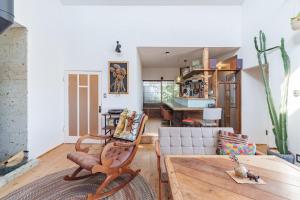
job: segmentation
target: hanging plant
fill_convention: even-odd
[[[298,15],[292,18],[291,19],[291,26],[293,30],[300,30],[300,13],[299,11]]]

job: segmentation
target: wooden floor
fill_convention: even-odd
[[[0,198],[17,189],[29,183],[46,175],[69,168],[76,166],[70,161],[65,158],[68,152],[74,151],[74,144],[64,144],[44,155],[39,159],[40,161],[39,165],[35,167],[28,172],[12,181],[7,185],[0,189]],[[151,186],[154,191],[158,194],[158,176],[156,164],[156,157],[153,144],[146,144],[144,145],[140,145],[140,148],[132,165],[133,168],[138,169],[136,168],[142,169],[141,174],[145,179]]]
[[[149,118],[145,126],[145,133],[143,134],[148,135],[154,135],[158,136],[158,131],[159,127],[162,127],[163,126],[162,121],[162,119],[158,118]]]

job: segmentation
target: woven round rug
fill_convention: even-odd
[[[67,200],[82,200],[86,199],[88,193],[94,193],[102,180],[104,181],[105,175],[101,174],[96,175],[85,179],[72,181],[67,181],[63,180],[64,176],[72,173],[76,168],[72,168],[52,174],[48,175],[29,184],[24,186],[1,199],[2,200],[60,200],[58,199]],[[103,199],[107,200],[156,200],[155,194],[149,185],[140,174],[129,183],[123,188],[113,195]],[[108,187],[108,189],[112,188],[128,179],[128,175],[123,175],[125,176],[120,177],[111,183]]]

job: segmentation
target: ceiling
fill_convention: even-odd
[[[118,6],[118,5],[122,6],[131,5],[240,5],[242,4],[244,0],[61,0],[61,2],[65,5],[113,5]]]
[[[190,64],[192,60],[202,59],[203,48],[195,47],[139,47],[138,50],[143,68],[177,68],[185,66],[184,59],[188,60],[186,64]],[[229,57],[235,54],[238,48],[234,47],[215,47],[213,48],[209,48],[209,57],[219,59],[223,57]],[[168,50],[169,54],[165,54]]]

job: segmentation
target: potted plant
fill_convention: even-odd
[[[298,15],[292,18],[291,19],[291,26],[293,30],[299,30],[300,28],[300,13],[299,11]]]
[[[282,37],[280,46],[276,46],[271,48],[266,48],[266,36],[261,30],[259,34],[259,40],[255,36],[254,42],[257,53],[258,60],[260,69],[264,84],[268,107],[269,113],[271,120],[273,128],[273,132],[275,137],[275,142],[277,149],[275,150],[269,149],[267,154],[275,155],[288,161],[289,162],[294,163],[295,157],[288,149],[288,145],[287,140],[288,136],[287,129],[287,110],[288,94],[288,90],[290,75],[290,60],[288,55],[285,49],[285,43]],[[284,74],[284,78],[282,86],[280,106],[279,110],[279,114],[277,114],[277,110],[275,108],[272,94],[268,77],[267,69],[269,65],[267,58],[267,53],[274,50],[280,50],[283,62]]]

